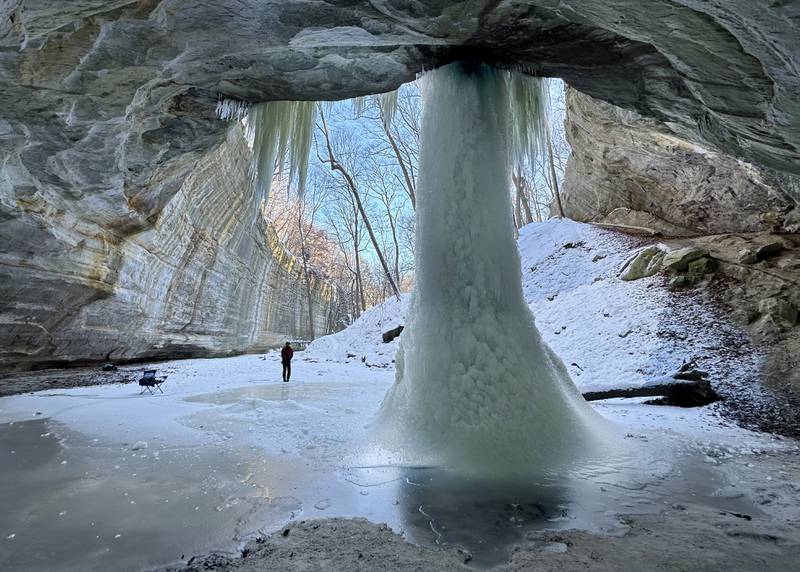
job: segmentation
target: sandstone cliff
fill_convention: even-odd
[[[15,232],[2,246],[0,270],[0,309],[4,323],[0,335],[0,369],[16,369],[101,360],[119,361],[166,356],[218,355],[261,350],[281,343],[287,338],[308,336],[308,314],[300,264],[281,246],[270,227],[261,220],[253,226],[254,211],[247,174],[250,153],[238,126],[217,149],[199,161],[150,229],[127,235],[118,235],[115,225],[102,226],[85,221],[80,202],[67,198],[55,205],[39,196],[6,215],[3,226]],[[335,293],[327,282],[314,283],[315,332],[328,333],[336,320]],[[98,198],[97,212],[102,212],[102,198]]]
[[[264,346],[274,333],[304,322],[292,312],[291,264],[273,251],[261,230],[247,230],[234,183],[219,177],[191,177],[197,170],[210,172],[214,154],[223,153],[229,125],[216,117],[215,107],[222,97],[251,102],[279,99],[336,99],[391,90],[423,69],[469,58],[562,78],[584,93],[655,119],[680,138],[786,173],[800,173],[800,118],[797,29],[798,3],[761,0],[514,0],[505,2],[420,0],[329,1],[242,0],[235,2],[196,0],[0,0],[0,291],[2,366],[24,367],[91,357],[130,358],[162,352],[224,352]],[[281,297],[265,297],[269,287]]]
[[[781,231],[797,232],[800,228],[800,183],[793,179],[696,145],[668,133],[664,126],[633,111],[624,110],[568,88],[567,99],[566,134],[572,148],[565,174],[562,197],[565,215],[576,220],[649,227],[668,235],[698,235],[736,232]]]

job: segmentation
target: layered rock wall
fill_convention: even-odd
[[[670,133],[656,121],[592,98],[573,89],[567,89],[566,134],[572,150],[567,165],[562,192],[562,200],[566,216],[578,220],[647,227],[669,235],[694,235],[771,230],[797,232],[800,228],[800,185],[794,178],[776,173],[690,143]]]
[[[117,361],[159,357],[178,357],[258,351],[282,343],[284,339],[309,336],[308,308],[300,264],[281,246],[273,230],[260,218],[254,226],[255,213],[247,173],[250,154],[239,127],[234,127],[223,144],[199,162],[150,229],[124,236],[117,235],[113,226],[106,228],[83,221],[80,201],[52,205],[41,199],[9,209],[0,227],[4,232],[0,262],[0,310],[4,327],[0,331],[0,370],[103,360]],[[315,333],[329,333],[335,320],[335,293],[329,284],[317,281],[313,284]]]
[[[193,175],[226,138],[229,125],[216,118],[215,107],[222,97],[251,102],[279,99],[336,99],[391,90],[425,69],[460,60],[473,60],[560,77],[584,93],[655,119],[664,129],[688,141],[786,173],[800,174],[799,3],[767,0],[418,0],[327,1],[241,0],[236,2],[196,0],[0,0],[0,310],[2,363],[21,367],[96,357],[129,358],[174,350],[222,352],[261,347],[276,333],[303,323],[302,317],[279,307],[296,309],[296,270],[264,240],[266,230],[252,234],[243,223],[234,183],[209,174],[204,181]],[[747,202],[750,187],[737,200]]]

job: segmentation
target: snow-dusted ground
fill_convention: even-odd
[[[663,277],[658,275],[628,282],[618,277],[620,267],[640,249],[635,238],[566,219],[554,219],[523,227],[518,242],[520,252],[524,295],[535,317],[537,326],[546,341],[563,360],[577,386],[584,392],[624,386],[639,386],[657,377],[674,372],[683,362],[695,359],[703,369],[733,377],[755,377],[763,358],[757,353],[738,355],[724,363],[718,351],[737,335],[736,328],[703,303],[666,290]],[[318,360],[346,362],[364,360],[367,365],[389,365],[399,343],[399,338],[390,344],[381,344],[381,333],[405,322],[408,299],[399,303],[392,299],[368,311],[351,328],[315,341],[306,353]]]
[[[164,394],[139,396],[137,385],[112,385],[49,391],[0,399],[0,570],[133,570],[179,561],[214,549],[232,550],[256,534],[280,528],[288,519],[357,516],[388,524],[421,544],[446,543],[465,546],[486,563],[502,560],[509,543],[520,540],[519,526],[580,527],[596,531],[620,531],[619,513],[655,513],[666,505],[694,504],[753,517],[754,522],[785,525],[786,536],[796,544],[800,519],[800,466],[795,442],[741,429],[719,418],[712,409],[677,409],[616,401],[597,405],[597,410],[623,427],[635,454],[544,482],[499,487],[466,481],[444,471],[385,466],[385,459],[369,443],[367,425],[394,379],[392,359],[397,343],[381,344],[380,333],[402,322],[405,303],[390,302],[367,312],[353,328],[317,341],[296,356],[291,384],[281,384],[278,354],[159,363],[158,370],[169,375]],[[525,228],[520,239],[525,291],[543,335],[568,366],[581,389],[640,383],[700,354],[711,364],[716,331],[680,332],[683,320],[655,278],[625,283],[615,273],[632,249],[630,240],[577,223],[555,221]],[[499,526],[492,507],[523,506],[526,500],[543,509],[535,515],[500,515],[512,524]],[[695,319],[719,321],[710,309],[691,307]],[[754,368],[757,361],[737,363],[734,368]]]

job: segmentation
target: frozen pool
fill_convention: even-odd
[[[581,468],[570,475],[501,482],[468,477],[432,467],[401,467],[378,463],[366,444],[367,424],[392,380],[391,372],[373,372],[361,366],[301,363],[295,368],[299,381],[284,385],[257,376],[261,363],[254,355],[226,360],[176,362],[164,395],[139,397],[136,386],[106,386],[0,399],[0,570],[135,570],[177,562],[214,550],[234,552],[250,537],[279,528],[292,519],[358,515],[390,526],[414,543],[460,547],[472,555],[472,564],[482,567],[502,561],[529,530],[545,528],[579,528],[616,534],[625,530],[618,517],[622,513],[658,512],[665,504],[698,503],[754,519],[767,517],[751,488],[733,480],[726,464],[747,462],[754,455],[779,455],[787,445],[734,428],[717,426],[697,412],[638,406],[606,405],[603,412],[632,428],[627,438],[636,454]]]

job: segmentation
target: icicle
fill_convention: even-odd
[[[275,101],[249,105],[239,101],[224,99],[217,104],[217,113],[222,119],[231,120],[244,118],[245,134],[253,152],[250,174],[254,183],[254,193],[256,212],[260,212],[261,203],[268,198],[276,166],[280,169],[288,158],[290,168],[289,181],[296,180],[300,194],[305,190],[309,157],[316,117],[316,103],[308,101]]]
[[[372,96],[357,97],[352,99],[353,111],[355,116],[359,117],[363,115],[369,97],[373,97],[379,106],[382,122],[387,128],[391,125],[398,105],[398,89],[392,91],[383,93]]]
[[[378,100],[381,112],[381,118],[386,128],[388,129],[392,122],[398,105],[398,90],[394,90],[394,91],[383,93],[376,96],[377,101]]]
[[[513,71],[508,74],[508,93],[511,118],[511,149],[515,163],[521,165],[527,162],[532,166],[538,154],[545,149],[546,129],[546,115],[548,107],[548,90],[547,80]]]
[[[354,114],[357,118],[362,116],[365,110],[367,101],[366,95],[361,97],[357,97],[352,99],[353,111]]]
[[[216,112],[219,117],[224,120],[231,120],[240,119],[246,115],[249,106],[245,103],[237,100],[223,99],[218,102]]]

